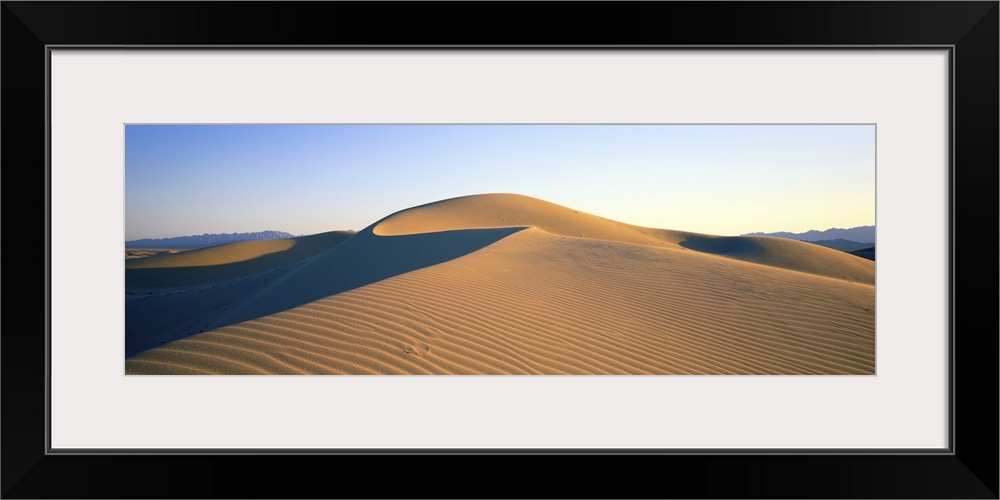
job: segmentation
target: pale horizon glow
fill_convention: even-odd
[[[304,235],[336,230],[360,230],[397,211],[440,200],[481,193],[518,193],[609,219],[641,226],[722,235],[785,231],[796,232],[875,225],[875,124],[859,125],[125,125],[125,240],[272,230]]]

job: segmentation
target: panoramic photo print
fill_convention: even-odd
[[[875,125],[170,125],[125,125],[124,206],[124,362],[126,375],[872,375],[876,372]]]

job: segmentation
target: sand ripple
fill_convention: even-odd
[[[564,236],[535,228],[511,234],[497,242],[456,259],[407,272],[264,317],[227,326],[143,352],[125,361],[128,374],[593,374],[875,374],[875,286],[695,251],[674,245],[655,245]]]

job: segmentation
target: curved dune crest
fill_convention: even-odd
[[[686,233],[635,226],[599,217],[535,198],[514,194],[483,194],[455,198],[419,206],[392,214],[374,225],[372,233],[382,236],[403,235],[461,229],[488,228],[518,226],[535,227],[556,235],[591,238],[631,243],[663,245],[671,245],[681,241]]]
[[[159,255],[138,259],[127,260],[125,269],[177,268],[182,267],[199,267],[238,263],[280,253],[282,262],[275,261],[269,264],[287,263],[330,248],[352,236],[354,232],[342,231],[332,231],[314,235],[284,239],[243,241],[196,249],[178,253]]]
[[[183,252],[126,261],[126,289],[134,289],[193,286],[224,282],[240,279],[287,266],[330,250],[353,236],[355,232],[335,231],[309,236],[285,239],[237,242]]]
[[[374,225],[373,233],[377,235],[404,235],[461,229],[514,226],[534,227],[558,235],[661,246],[671,248],[681,247],[700,252],[748,262],[867,284],[874,284],[875,266],[872,261],[814,244],[779,238],[752,236],[723,237],[680,231],[640,227],[599,217],[531,197],[513,194],[484,194],[449,199],[404,210],[388,216]]]
[[[241,262],[276,253],[287,251],[296,244],[292,239],[277,239],[275,240],[260,240],[233,242],[215,246],[195,249],[177,253],[163,254],[137,259],[132,259],[126,262],[125,269],[142,269],[188,267],[200,267]]]

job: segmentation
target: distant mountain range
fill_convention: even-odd
[[[269,230],[258,232],[238,233],[206,234],[157,239],[140,239],[125,242],[125,248],[193,248],[211,246],[240,241],[255,240],[264,240],[290,238],[296,236],[286,232]]]
[[[760,232],[744,234],[744,236],[771,236],[792,239],[802,241],[817,242],[829,240],[845,240],[855,242],[866,242],[870,246],[874,246],[876,235],[876,231],[875,226],[861,226],[847,229],[835,228],[828,229],[824,231],[812,230],[802,233],[779,232],[771,233],[764,233]]]
[[[773,233],[748,233],[743,236],[768,236],[785,238],[808,242],[854,254],[875,261],[875,226],[860,226],[848,229],[832,228],[824,231],[812,230],[802,233],[779,232]]]

